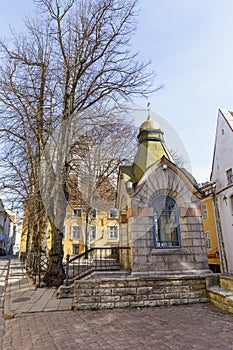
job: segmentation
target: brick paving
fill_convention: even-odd
[[[70,310],[70,300],[66,306],[66,301],[56,300],[53,289],[36,289],[26,275],[17,259],[10,260],[9,279],[6,290],[4,302],[4,313],[14,318],[4,320],[0,315],[0,350],[70,350],[74,349],[83,350],[218,350],[233,350],[233,314],[227,313],[208,303],[137,309],[121,309],[94,311],[79,311],[75,312]],[[2,265],[3,277],[6,276],[6,265]],[[63,304],[63,311],[58,310]]]
[[[134,309],[127,309],[73,312],[73,311],[38,313],[30,316],[7,320],[5,326],[5,333],[3,339],[3,350],[45,350],[60,350],[69,349],[90,350],[95,349],[108,350],[147,350],[188,350],[192,349],[199,350],[233,350],[233,315],[222,311],[210,304],[194,304],[190,305]]]
[[[3,338],[4,332],[5,320],[3,316],[4,305],[5,289],[5,281],[7,277],[9,262],[9,260],[5,258],[1,257],[0,258],[0,340]],[[0,350],[2,350],[2,346],[1,341],[0,342]]]
[[[13,318],[32,313],[37,312],[57,311],[72,310],[72,299],[58,299],[56,296],[57,292],[57,288],[36,288],[32,280],[28,275],[22,265],[20,261],[16,258],[11,258],[10,261],[9,271],[7,281],[7,286],[5,295],[4,308],[4,312],[5,318]]]

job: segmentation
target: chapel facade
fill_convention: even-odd
[[[138,149],[133,164],[129,166],[122,166],[120,170],[117,195],[117,206],[119,210],[119,228],[120,246],[127,246],[131,249],[121,255],[121,264],[124,269],[129,269],[132,275],[162,275],[166,274],[181,275],[187,274],[195,275],[209,273],[205,239],[202,224],[201,200],[202,195],[194,178],[184,169],[177,166],[166,146],[161,128],[149,115],[146,121],[141,125],[138,136]]]

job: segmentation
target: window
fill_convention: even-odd
[[[181,246],[180,233],[180,229],[178,211],[177,205],[174,199],[165,195],[163,195],[156,198],[153,205],[154,209],[154,248],[172,248]]]
[[[71,239],[74,240],[81,240],[82,234],[82,226],[80,225],[73,225],[71,228]]]
[[[204,203],[202,206],[201,204],[202,216],[203,220],[207,220],[208,218],[208,214],[207,207]]]
[[[109,218],[112,218],[117,219],[118,217],[118,210],[115,208],[111,209],[109,211]]]
[[[118,226],[109,226],[108,229],[108,235],[110,240],[114,239],[118,239]]]
[[[232,168],[231,168],[226,171],[227,179],[227,183],[229,184],[233,183],[233,177]]]
[[[233,195],[231,195],[230,198],[230,203],[231,213],[233,216]]]
[[[90,240],[95,240],[96,238],[96,226],[94,225],[90,225]]]
[[[74,255],[78,255],[79,253],[79,245],[77,244],[73,244],[72,247],[72,254]]]
[[[211,249],[211,243],[210,232],[204,232],[204,234],[206,242],[206,247],[207,249]]]
[[[63,235],[63,239],[66,239],[66,226],[63,226],[63,232],[62,230]]]
[[[97,218],[97,210],[95,209],[94,208],[91,212],[91,216],[94,220],[95,219]]]
[[[82,209],[76,209],[76,208],[72,210],[72,215],[73,217],[77,217],[81,218],[82,216]]]

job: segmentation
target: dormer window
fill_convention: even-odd
[[[118,210],[115,208],[111,209],[109,211],[109,218],[112,219],[117,219],[118,217]]]
[[[94,219],[98,218],[97,217],[97,210],[96,209],[92,209],[91,213],[91,217]]]
[[[72,208],[72,216],[75,217],[81,218],[82,216],[82,209],[78,208],[74,208],[73,210]]]

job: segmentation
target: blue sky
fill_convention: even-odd
[[[233,55],[233,0],[140,0],[140,7],[141,11],[138,20],[138,28],[133,39],[134,49],[138,51],[140,59],[144,61],[150,60],[152,68],[156,71],[157,75],[155,86],[163,84],[164,88],[149,97],[152,112],[156,112],[164,118],[179,135],[189,155],[192,171],[198,182],[204,182],[209,178],[211,166],[218,109],[222,107],[233,111],[233,65],[232,61]],[[23,16],[29,14],[34,5],[32,0],[9,0],[1,4],[0,21],[0,29],[1,37],[9,34],[9,24],[18,30],[23,29]],[[138,100],[134,102],[143,107],[147,105],[147,100]],[[135,122],[140,124],[141,117]]]

